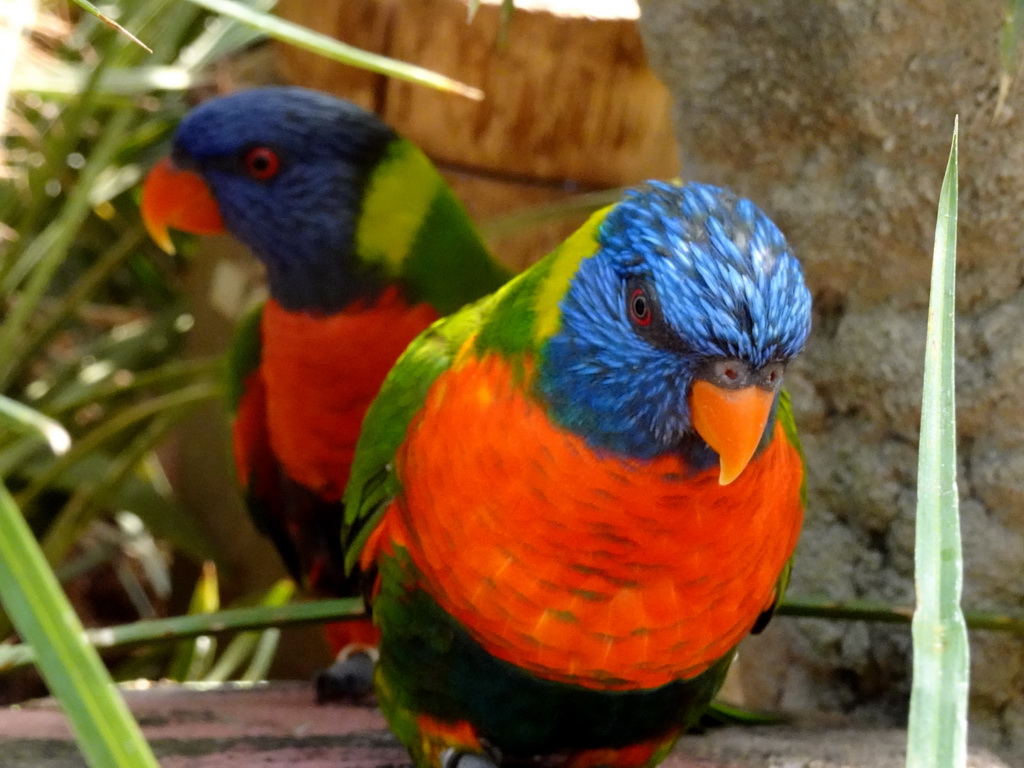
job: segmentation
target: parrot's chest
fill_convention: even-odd
[[[261,373],[266,391],[266,424],[272,450],[290,477],[329,500],[339,499],[347,481],[363,417],[391,367],[411,340],[437,317],[436,311],[424,303],[409,308],[394,289],[385,292],[373,305],[356,306],[329,317],[287,311],[271,299],[264,308],[261,329]]]
[[[800,458],[777,426],[776,438],[733,484],[719,486],[717,468],[693,475],[676,456],[638,462],[592,452],[582,439],[552,427],[541,409],[515,389],[504,363],[494,356],[454,369],[431,389],[420,418],[412,424],[399,464],[403,495],[392,507],[387,522],[392,540],[407,551],[427,591],[490,654],[548,680],[604,690],[651,689],[696,677],[729,653],[773,599],[776,581],[795,545],[802,519]]]

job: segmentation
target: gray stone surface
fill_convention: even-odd
[[[380,712],[376,708],[314,704],[311,687],[303,683],[277,683],[246,686],[228,684],[205,689],[168,683],[129,692],[126,698],[164,768],[235,768],[239,766],[263,766],[270,768],[403,768],[410,765],[407,753],[391,735]],[[819,721],[801,726],[715,729],[705,734],[685,736],[662,768],[903,768],[904,733],[898,731],[852,730],[846,725]],[[46,698],[0,714],[0,765],[4,768],[84,768],[64,718],[53,700]],[[972,750],[967,768],[1009,768],[983,750]],[[530,763],[540,768],[548,763]]]
[[[1024,84],[1017,79],[1002,98],[999,36],[1007,5],[1003,0],[902,0],[720,0],[643,0],[641,24],[651,63],[673,92],[685,177],[726,184],[755,199],[780,224],[803,260],[816,301],[815,329],[807,353],[789,376],[809,462],[810,506],[791,587],[792,594],[840,599],[863,597],[909,603],[913,595],[913,512],[925,314],[936,204],[955,114],[960,113],[960,202],[958,298],[958,378],[959,464],[966,563],[965,606],[976,609],[1018,609],[1024,597],[1024,333]],[[909,685],[909,630],[899,627],[784,619],[763,641],[746,646],[741,667],[744,684],[766,701],[802,710],[841,710],[895,725],[904,722]],[[1024,765],[1024,640],[978,631],[972,634],[972,736]]]
[[[725,768],[828,768],[905,768],[906,732],[899,730],[870,729],[808,724],[804,726],[784,726],[733,727],[716,730],[681,741],[677,751],[695,758],[708,759]],[[986,749],[970,749],[966,768],[1009,768],[1004,762]]]

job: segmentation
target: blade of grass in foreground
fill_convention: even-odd
[[[236,678],[238,669],[244,664],[249,664],[244,674],[248,680],[264,678],[279,640],[281,630],[271,627],[262,631],[244,632],[235,636],[213,666],[202,679],[207,682],[222,682]],[[262,605],[269,607],[278,607],[288,603],[294,595],[295,585],[291,579],[281,579],[269,589],[262,599]]]
[[[124,35],[130,40],[151,54],[153,50],[129,31],[101,11],[95,6],[87,0],[74,0],[74,2],[89,13],[95,16],[108,26]]]
[[[0,426],[16,432],[34,434],[45,440],[54,454],[61,455],[67,452],[71,444],[71,439],[68,433],[60,423],[17,401],[0,394]]]
[[[1014,72],[1018,66],[1017,54],[1020,42],[1024,37],[1024,0],[1007,0],[1007,11],[1001,35],[1000,43],[1002,62],[1004,72],[1009,74]]]
[[[913,680],[908,731],[907,768],[962,768],[966,766],[968,669],[969,652],[966,626],[960,605],[962,582],[962,562],[956,477],[956,430],[954,384],[954,338],[958,152],[958,128],[955,124],[951,149],[939,199],[929,303],[920,440],[915,558],[916,608],[912,624],[913,646]]]
[[[775,615],[784,616],[836,620],[878,622],[896,624],[910,624],[914,613],[913,607],[865,599],[837,601],[824,599],[793,597],[788,595],[778,607]],[[965,611],[964,618],[968,629],[1004,632],[1024,636],[1024,611]]]
[[[360,618],[365,617],[365,607],[361,598],[340,598],[304,603],[294,603],[278,606],[266,605],[244,608],[228,609],[214,613],[178,616],[169,618],[144,620],[120,626],[86,631],[86,636],[93,646],[101,650],[164,642],[176,642],[192,637],[249,630],[258,630]],[[0,645],[0,674],[34,662],[36,655],[31,645],[27,644]]]
[[[356,48],[328,36],[266,13],[262,13],[234,0],[188,0],[193,4],[250,26],[276,39],[319,54],[328,58],[387,76],[398,78],[476,100],[483,99],[483,92],[466,84],[427,69]]]
[[[80,748],[91,768],[158,768],[156,760],[94,649],[85,641],[82,627],[42,554],[37,543],[5,486],[0,483],[0,599],[22,637],[34,647],[40,672],[68,718]]]

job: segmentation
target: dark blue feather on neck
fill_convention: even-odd
[[[271,296],[289,310],[316,313],[334,313],[356,299],[376,294],[383,277],[359,262],[355,250],[355,235],[362,197],[369,176],[397,134],[373,115],[346,101],[301,88],[285,87],[244,91],[209,101],[190,112],[177,131],[172,158],[177,165],[198,171],[207,182],[219,206],[227,229],[249,247],[266,266]],[[279,156],[280,170],[271,180],[259,181],[245,173],[245,156],[255,147],[268,147]]]
[[[801,268],[775,225],[753,204],[717,187],[693,184],[682,186],[653,182],[632,192],[610,212],[600,227],[598,252],[582,261],[561,304],[561,327],[542,347],[537,390],[555,422],[587,439],[594,447],[637,458],[650,458],[669,451],[680,452],[695,471],[712,466],[717,457],[691,427],[688,398],[692,382],[709,360],[740,357],[755,369],[774,362],[787,363],[803,346],[810,331],[810,295],[803,281]],[[655,322],[640,329],[628,314],[629,291],[643,285],[652,300]]]

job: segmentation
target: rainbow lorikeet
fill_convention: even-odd
[[[408,343],[434,320],[499,287],[511,274],[493,259],[453,193],[424,153],[372,114],[344,100],[297,87],[269,87],[240,92],[207,101],[187,114],[175,132],[171,154],[152,169],[143,188],[142,213],[148,230],[159,244],[172,251],[168,227],[200,234],[231,232],[265,265],[270,298],[240,325],[230,356],[231,398],[234,410],[233,439],[237,473],[250,513],[260,529],[272,539],[291,573],[314,590],[331,595],[352,594],[339,545],[342,497],[363,416],[388,372]],[[342,631],[336,646],[352,638]]]
[[[375,684],[382,710],[420,768],[492,767],[502,756],[561,755],[572,768],[650,766],[659,762],[720,686],[738,641],[768,618],[782,591],[802,521],[803,466],[788,398],[781,388],[784,370],[808,339],[811,301],[799,265],[778,229],[754,204],[717,187],[650,182],[597,214],[553,252],[490,297],[436,323],[414,341],[396,364],[366,416],[345,498],[347,563],[373,578],[369,596],[382,637]]]

